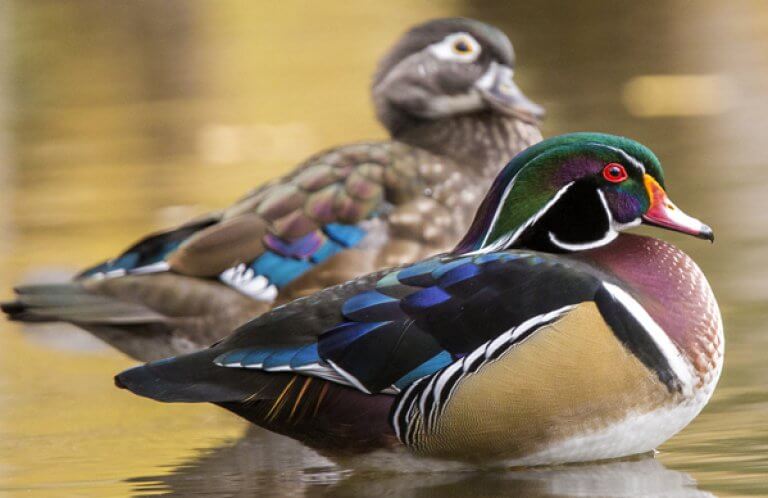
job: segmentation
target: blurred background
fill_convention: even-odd
[[[254,431],[233,416],[209,406],[163,406],[114,389],[111,376],[132,363],[68,326],[27,329],[0,322],[0,496],[250,495],[328,496],[388,494],[392,496],[710,496],[768,496],[768,365],[766,361],[768,308],[768,157],[768,8],[763,1],[603,0],[389,2],[200,0],[0,0],[0,297],[9,298],[14,282],[64,279],[77,268],[115,254],[140,235],[230,203],[251,187],[292,168],[310,153],[341,143],[385,137],[369,103],[369,83],[377,59],[411,24],[438,16],[468,16],[494,24],[510,35],[518,55],[516,81],[529,96],[549,109],[545,135],[590,129],[628,135],[650,146],[663,160],[672,197],[681,207],[713,226],[718,239],[714,246],[666,232],[660,235],[683,247],[704,268],[720,301],[726,328],[726,367],[713,401],[691,426],[660,449],[658,459],[513,474],[356,477],[284,439]]]

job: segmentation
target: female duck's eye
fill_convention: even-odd
[[[628,175],[624,166],[618,163],[608,163],[604,168],[602,173],[604,178],[608,181],[614,183],[618,183],[623,181],[627,179]]]
[[[473,49],[471,45],[464,39],[460,39],[454,42],[453,47],[454,51],[459,54],[466,54],[471,53]]]
[[[429,51],[438,59],[452,62],[469,63],[476,61],[482,51],[482,47],[473,36],[467,33],[461,32],[457,32],[449,35],[439,42],[433,44],[428,47]]]

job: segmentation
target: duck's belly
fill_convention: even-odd
[[[706,404],[706,400],[702,401],[692,400],[683,404],[663,406],[644,413],[640,412],[629,412],[623,420],[608,425],[602,428],[581,434],[575,434],[563,440],[553,440],[544,447],[530,454],[504,461],[507,466],[527,466],[582,462],[619,458],[651,452],[689,424]]]
[[[656,375],[623,346],[603,320],[594,303],[582,303],[557,322],[541,329],[494,360],[485,364],[458,382],[450,393],[441,393],[438,412],[431,410],[432,400],[419,408],[408,444],[416,454],[453,459],[502,462],[507,465],[537,465],[616,458],[650,451],[687,425],[703,407],[711,393],[701,389],[686,395],[670,390]]]

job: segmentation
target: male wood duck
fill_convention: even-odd
[[[146,237],[110,261],[86,270],[73,282],[56,285],[19,287],[16,301],[1,305],[14,321],[69,321],[97,335],[132,357],[146,361],[200,349],[229,333],[238,325],[270,308],[275,301],[282,303],[375,270],[414,261],[452,248],[465,232],[486,189],[509,157],[541,139],[538,125],[543,109],[525,97],[513,81],[514,53],[509,39],[496,28],[470,19],[440,19],[410,29],[381,61],[371,87],[378,117],[391,134],[392,140],[342,146],[316,155],[285,176],[256,189],[225,210],[202,217],[174,229]]]
[[[534,465],[607,459],[649,452],[686,426],[707,403],[719,378],[723,356],[723,328],[718,305],[701,270],[684,252],[661,240],[618,232],[643,223],[713,240],[712,229],[679,210],[666,196],[661,163],[648,148],[630,139],[595,133],[577,133],[548,139],[521,152],[504,168],[486,196],[466,236],[452,252],[409,265],[373,273],[280,306],[246,324],[210,349],[137,367],[117,375],[116,384],[139,395],[167,402],[212,402],[256,424],[297,439],[321,451],[344,454],[407,449],[422,460],[447,459],[479,464]]]

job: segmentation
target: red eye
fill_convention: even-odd
[[[608,181],[614,183],[618,183],[623,181],[629,177],[624,166],[618,163],[609,163],[604,167],[603,172],[603,177]]]

